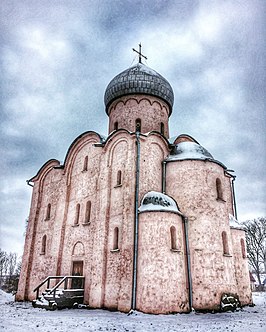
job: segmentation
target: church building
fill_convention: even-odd
[[[252,302],[244,231],[236,221],[236,209],[234,195],[234,177],[224,164],[216,159],[192,137],[186,134],[181,134],[169,140],[169,118],[172,112],[174,100],[173,89],[167,80],[155,71],[141,63],[141,54],[139,62],[114,77],[106,88],[104,99],[106,112],[109,119],[109,130],[107,138],[93,131],[84,132],[74,140],[67,152],[63,164],[55,159],[48,160],[27,183],[33,187],[31,204],[19,284],[16,301],[33,300],[37,297],[34,289],[49,276],[84,276],[84,303],[93,308],[104,308],[128,312],[132,309],[155,314],[163,313],[186,312],[193,310],[219,310],[222,294],[235,294],[243,306]]]

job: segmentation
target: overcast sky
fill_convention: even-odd
[[[1,129],[1,228],[0,245],[4,250],[22,253],[24,243],[25,221],[28,215],[32,188],[26,185],[26,180],[32,177],[47,160],[53,158],[63,161],[69,145],[82,131],[93,130],[106,136],[108,122],[103,101],[106,86],[113,77],[136,62],[137,58],[131,47],[137,48],[141,40],[143,46],[142,51],[148,58],[146,64],[164,76],[172,86],[176,97],[170,121],[170,137],[185,133],[191,135],[216,158],[237,174],[236,191],[238,216],[240,221],[265,215],[265,155],[265,62],[266,56],[265,51],[266,1],[262,0],[198,0],[130,0],[73,0],[67,1],[31,0],[2,0],[1,5],[0,29],[1,55],[0,115]]]

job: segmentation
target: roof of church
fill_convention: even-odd
[[[110,104],[116,99],[122,96],[132,94],[143,94],[150,95],[158,97],[164,101],[169,105],[170,113],[171,114],[173,104],[174,100],[174,95],[173,90],[171,86],[167,80],[158,73],[152,69],[141,63],[139,63],[122,72],[113,78],[108,85],[105,92],[104,100],[107,112]]]
[[[170,155],[166,158],[166,161],[192,160],[201,160],[206,161],[206,160],[214,162],[220,165],[226,170],[226,166],[219,161],[214,159],[212,155],[202,146],[191,137],[192,141],[181,141],[174,145]],[[179,137],[185,136],[189,136],[187,135],[180,135]],[[178,139],[175,140],[178,141]]]
[[[168,158],[169,159],[179,160],[188,159],[213,159],[213,157],[204,147],[197,143],[189,141],[184,141],[186,142],[180,142],[179,144],[175,145],[174,149],[172,153]]]

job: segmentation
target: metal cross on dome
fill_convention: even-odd
[[[141,51],[141,47],[142,47],[140,42],[139,47],[139,51],[138,51],[133,48],[131,49],[134,51],[138,54],[139,54],[139,63],[143,63],[141,61],[142,57],[146,59],[147,61],[147,57],[142,54]]]

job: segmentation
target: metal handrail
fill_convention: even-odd
[[[57,279],[64,278],[64,276],[49,276],[44,280],[33,290],[34,292],[37,291],[36,295],[36,299],[40,298],[39,297],[39,291],[40,287],[44,285],[47,281],[47,287],[49,288],[51,278],[52,279]]]
[[[56,290],[63,282],[68,280],[69,279],[83,279],[84,281],[85,277],[83,276],[64,276],[62,280],[57,283],[48,293],[49,294],[53,293],[54,291],[54,294]]]
[[[44,280],[33,290],[34,292],[38,290],[37,289],[41,287],[41,286],[45,284],[45,282],[49,281],[47,280],[55,279],[64,278],[64,276],[49,276]]]
[[[54,298],[55,296],[55,292],[58,287],[64,282],[65,282],[65,290],[67,287],[67,283],[68,279],[83,279],[84,281],[85,277],[83,276],[49,276],[41,282],[34,290],[34,292],[37,291],[36,295],[36,299],[40,298],[39,297],[39,290],[47,281],[47,286],[49,289],[50,281],[50,280],[55,279],[62,279],[47,293],[49,294],[54,293]],[[82,284],[83,288],[84,288],[84,283]]]

